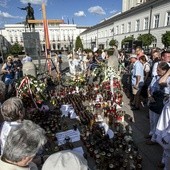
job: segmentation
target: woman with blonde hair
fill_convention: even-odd
[[[4,75],[3,74],[4,79],[3,80],[6,86],[6,94],[8,94],[8,90],[10,85],[11,85],[11,89],[12,89],[14,85],[14,81],[15,73],[13,61],[13,56],[9,56],[8,55],[7,60],[3,65],[1,71]]]

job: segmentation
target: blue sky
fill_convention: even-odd
[[[0,0],[0,27],[3,27],[4,24],[9,24],[14,23],[21,22],[25,20],[26,12],[17,8],[18,7],[26,7],[28,2],[30,2],[31,3],[35,13],[35,19],[42,19],[41,5],[43,1],[44,2],[46,3],[46,8],[47,18],[50,19],[64,19],[65,22],[68,23],[68,19],[71,24],[73,19],[75,21],[73,22],[79,26],[90,26],[94,25],[107,18],[121,11],[122,5],[122,0]]]

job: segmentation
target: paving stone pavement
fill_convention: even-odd
[[[161,159],[163,151],[161,146],[157,144],[155,145],[145,145],[146,139],[143,137],[149,134],[149,121],[148,112],[149,112],[147,107],[140,107],[140,110],[132,111],[129,105],[128,106],[129,100],[125,93],[123,98],[124,102],[124,105],[122,109],[123,109],[126,111],[125,122],[126,122],[130,125],[131,125],[133,132],[133,136],[134,142],[138,147],[141,154],[143,158],[142,167],[143,170],[159,170],[159,168],[157,166],[158,164]],[[128,119],[128,115],[129,115],[133,118],[133,122],[130,122]]]

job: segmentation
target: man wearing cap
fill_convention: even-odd
[[[130,58],[130,61],[133,65],[131,72],[131,80],[132,88],[132,92],[134,96],[134,99],[132,103],[132,110],[139,110],[140,98],[140,92],[144,82],[144,75],[143,66],[139,60],[138,60],[136,55],[135,54],[131,54],[129,60]]]

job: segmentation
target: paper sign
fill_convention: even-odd
[[[76,131],[72,129],[67,131],[56,133],[56,137],[58,142],[58,146],[59,145],[65,144],[66,141],[65,140],[66,137],[70,137],[70,141],[73,142],[80,141],[80,133],[78,129]]]

